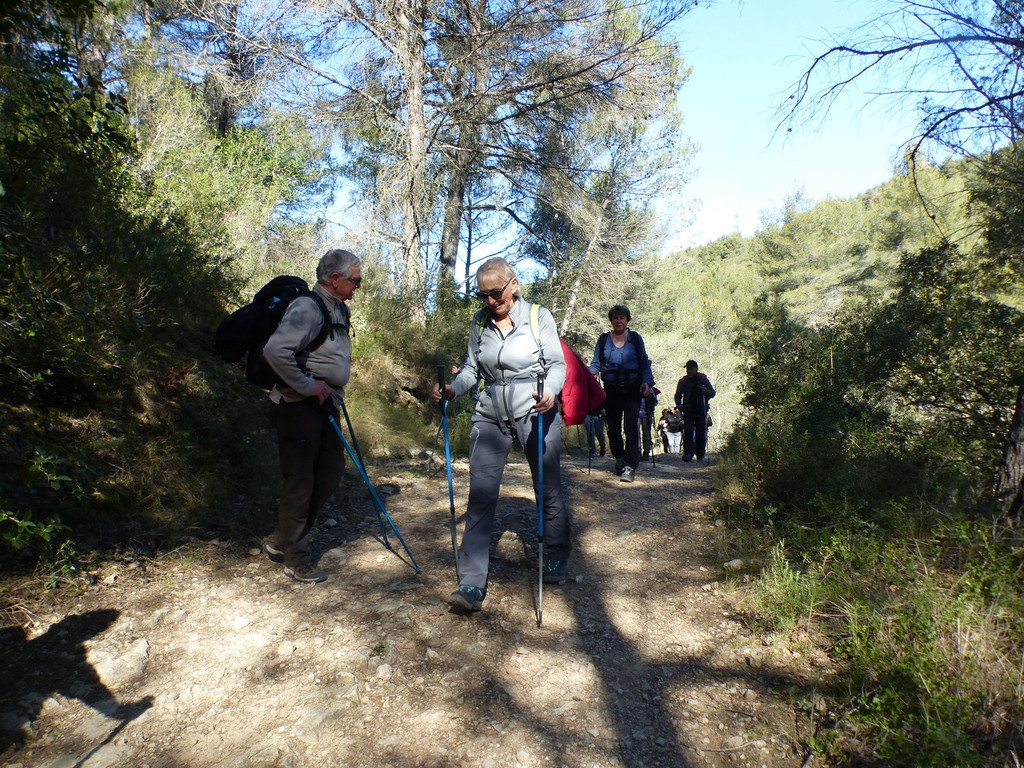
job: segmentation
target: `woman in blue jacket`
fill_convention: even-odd
[[[615,471],[623,482],[633,482],[640,459],[640,437],[638,419],[641,398],[645,398],[654,387],[652,367],[642,337],[637,333],[628,329],[631,314],[627,306],[617,305],[609,309],[608,316],[613,329],[598,337],[590,370],[600,377],[607,395],[605,407],[610,449],[616,460]]]

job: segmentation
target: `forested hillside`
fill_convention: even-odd
[[[627,303],[649,347],[664,405],[690,357],[715,381],[713,449],[726,533],[748,567],[750,626],[827,648],[845,669],[823,692],[830,702],[810,749],[832,764],[1015,765],[1024,748],[1021,509],[1024,496],[1024,162],[1016,148],[1019,95],[1001,92],[997,76],[961,77],[989,101],[975,108],[927,103],[922,136],[891,180],[852,199],[791,200],[753,237],[734,235],[678,253],[662,253],[653,199],[684,177],[691,151],[675,96],[689,74],[670,33],[697,4],[669,2],[631,7],[587,2],[286,5],[170,0],[152,3],[24,0],[0,19],[0,471],[0,553],[4,573],[46,588],[76,589],[91,565],[132,541],[158,551],[212,527],[228,536],[250,530],[275,490],[274,446],[266,428],[265,397],[212,351],[215,325],[273,275],[290,272],[308,278],[327,247],[349,247],[363,258],[364,287],[353,303],[355,374],[348,396],[365,451],[374,459],[424,450],[437,430],[428,394],[436,366],[461,360],[474,304],[467,296],[477,264],[499,252],[519,264],[529,297],[551,308],[565,338],[588,360],[613,303]],[[1024,20],[1016,6],[951,2],[930,8],[949,24],[974,24],[1010,82],[1022,72],[1002,51],[1024,49]],[[453,442],[464,448],[470,403],[458,402],[452,410]],[[986,109],[990,118],[967,141],[957,132]],[[933,24],[930,34],[960,44],[961,37]],[[949,160],[931,163],[926,150],[937,145]]]

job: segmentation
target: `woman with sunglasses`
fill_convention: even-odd
[[[539,307],[539,329],[531,328],[531,305],[520,297],[520,286],[514,269],[502,258],[491,258],[476,271],[477,297],[485,306],[473,318],[465,364],[443,394],[448,400],[472,390],[480,379],[484,382],[473,417],[470,435],[470,485],[466,525],[458,555],[457,566],[460,588],[449,597],[450,604],[468,610],[480,610],[486,594],[491,536],[503,472],[514,439],[525,449],[537,492],[537,413],[543,414],[543,495],[545,559],[544,581],[565,583],[570,552],[570,518],[562,496],[559,472],[561,437],[561,423],[555,403],[565,381],[566,367],[554,320],[548,309]],[[443,398],[438,384],[431,393],[436,403]],[[538,396],[537,381],[544,375],[543,396]]]

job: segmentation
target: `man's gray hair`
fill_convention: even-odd
[[[351,278],[353,268],[362,266],[359,258],[349,251],[340,249],[333,249],[324,254],[319,261],[316,272],[317,281],[322,284],[329,284],[331,274],[336,273],[346,278]]]

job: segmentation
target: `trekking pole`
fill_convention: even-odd
[[[450,521],[451,539],[455,563],[457,582],[460,583],[456,526],[456,512],[453,485],[453,477],[447,408],[448,403],[445,379],[445,365],[437,365],[438,382],[442,398],[439,404],[441,412],[447,477],[448,491],[450,506]]]
[[[544,520],[543,497],[544,492],[543,477],[543,455],[544,445],[543,422],[543,414],[538,410],[537,415],[537,437],[538,453],[537,465],[538,469],[537,474],[538,530],[538,609],[537,626],[541,627],[543,614],[544,538]],[[544,376],[542,372],[538,377],[538,383],[537,387],[538,401],[543,397]]]
[[[418,564],[386,509],[376,490],[372,484],[357,453],[345,438],[337,421],[331,413],[328,419],[360,474],[369,491],[378,513],[378,521],[382,525],[381,514],[388,523],[404,549],[410,560],[412,566],[417,574],[422,573],[422,569]],[[385,546],[390,550],[395,552],[385,536]],[[354,433],[351,433],[353,437],[353,445],[355,444]]]
[[[344,397],[341,402],[341,410],[344,415],[348,432],[351,437],[351,444],[354,449],[355,453],[353,460],[359,467],[365,467],[365,464],[344,399]],[[383,542],[388,549],[392,549],[388,536],[384,520],[379,510],[375,508],[378,525]],[[371,486],[371,491],[375,491]]]
[[[596,431],[592,422],[591,421],[588,431],[588,449],[587,453],[588,457],[588,463],[587,474],[590,475],[591,471],[593,452],[591,448],[592,441],[590,436],[595,434]],[[596,435],[595,440],[596,442]]]

